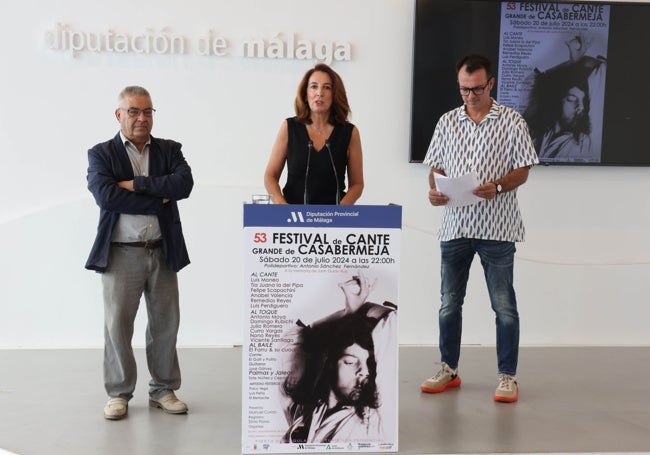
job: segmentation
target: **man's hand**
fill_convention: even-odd
[[[117,182],[118,187],[125,189],[132,192],[134,191],[133,182],[133,180],[129,180],[127,181],[121,181]]]
[[[565,42],[568,48],[569,54],[569,60],[574,63],[584,56],[586,52],[592,43],[593,39],[592,37],[588,36],[581,32],[579,32],[576,36]]]
[[[117,182],[118,187],[125,189],[134,193],[133,180],[129,180],[127,181],[121,181]],[[167,198],[163,198],[163,205],[167,203],[171,200]]]
[[[346,313],[351,314],[357,311],[365,302],[375,284],[375,280],[371,281],[360,271],[357,276],[353,276],[350,280],[340,283],[339,286],[345,295],[346,303]]]
[[[496,197],[497,192],[496,188],[496,184],[493,182],[488,182],[479,186],[473,190],[473,194],[479,197],[490,200]]]
[[[436,206],[443,206],[447,204],[449,200],[449,198],[445,195],[434,188],[435,189],[430,189],[429,192],[428,197],[431,204],[431,205]]]

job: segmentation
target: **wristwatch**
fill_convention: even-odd
[[[503,189],[501,184],[496,182],[492,182],[495,184],[496,188],[496,193],[499,194],[501,193]]]

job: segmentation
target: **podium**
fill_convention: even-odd
[[[242,453],[387,452],[398,451],[398,350],[397,327],[402,211],[401,206],[345,206],[244,204],[243,218],[244,276],[242,392]]]

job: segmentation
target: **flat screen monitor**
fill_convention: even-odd
[[[463,104],[456,78],[456,63],[464,54],[481,53],[492,61],[495,84],[491,94],[496,101],[519,111],[526,119],[541,163],[551,165],[616,166],[650,166],[650,122],[647,114],[650,104],[650,3],[552,2],[508,2],[489,0],[416,0],[415,10],[410,162],[423,162],[436,124],[442,114]]]

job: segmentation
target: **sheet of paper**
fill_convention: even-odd
[[[477,174],[474,172],[453,178],[434,173],[436,188],[442,193],[449,197],[448,206],[455,207],[471,205],[483,200],[471,192],[479,185],[478,182]]]

